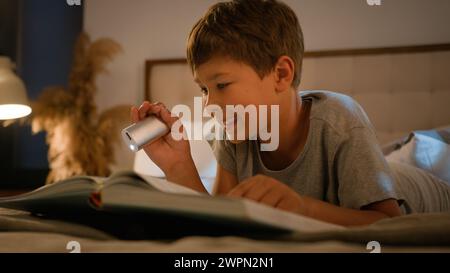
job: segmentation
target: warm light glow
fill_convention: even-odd
[[[4,120],[15,119],[27,116],[28,115],[32,112],[32,110],[29,106],[20,104],[3,104],[5,105],[0,105],[0,120]]]
[[[129,146],[132,151],[137,151],[137,147],[135,145],[131,144]]]

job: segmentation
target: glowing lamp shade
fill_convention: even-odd
[[[13,67],[11,61],[6,57],[0,56],[0,120],[4,120],[15,119],[27,116],[32,112],[31,107],[28,106],[28,101],[25,87],[23,83],[20,78],[16,76],[12,69]]]

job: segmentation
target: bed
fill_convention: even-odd
[[[274,237],[258,238],[230,236],[188,236],[177,238],[154,240],[122,240],[88,226],[68,222],[38,218],[25,212],[0,208],[0,252],[70,252],[74,250],[71,246],[74,242],[79,246],[78,251],[83,252],[162,252],[167,253],[178,252],[201,253],[199,252],[262,253],[317,252],[350,252],[354,253],[385,252],[450,252],[450,215],[441,213],[435,214],[409,215],[380,221],[369,226],[338,231],[318,232],[297,232],[292,234]]]
[[[370,252],[369,241],[380,242],[381,252],[450,252],[450,214],[446,213],[409,215],[381,221],[369,226],[336,232],[296,233],[288,236],[259,239],[231,236],[216,237],[200,236],[190,236],[166,240],[124,241],[89,227],[67,222],[40,219],[20,211],[0,209],[0,252],[69,252],[68,243],[74,240],[80,244],[82,252]],[[301,90],[319,89],[336,91],[352,96],[365,108],[376,129],[380,145],[385,145],[404,137],[414,130],[425,130],[450,125],[450,44],[432,45],[308,52],[305,56]],[[152,101],[163,101],[169,108],[179,103],[193,106],[193,96],[201,96],[198,87],[193,83],[191,73],[185,59],[166,59],[162,60],[147,60],[145,71],[145,98]],[[214,176],[215,162],[205,143],[196,143],[192,153],[206,187],[211,189]],[[159,176],[163,174],[142,153],[138,153],[134,161],[134,169],[139,172]],[[132,154],[122,146],[116,149],[116,158],[131,158]],[[130,166],[117,166],[124,169]]]

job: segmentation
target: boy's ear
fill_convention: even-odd
[[[275,65],[274,71],[275,73],[275,78],[276,82],[275,83],[276,90],[277,92],[281,92],[289,89],[291,86],[294,76],[295,69],[293,60],[290,57],[286,56],[281,56]]]

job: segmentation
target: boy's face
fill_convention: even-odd
[[[258,110],[261,105],[268,105],[268,112],[267,121],[270,122],[270,105],[278,105],[279,101],[278,92],[276,92],[276,80],[275,73],[271,72],[261,79],[254,69],[250,66],[244,63],[236,61],[226,57],[214,57],[197,68],[194,72],[194,79],[199,85],[202,90],[204,101],[204,106],[211,105],[217,105],[222,109],[222,113],[224,113],[223,122],[226,128],[232,126],[234,127],[235,137],[231,142],[236,144],[245,140],[237,140],[236,122],[226,122],[234,117],[226,117],[226,105],[242,105],[245,107],[249,105],[255,105]],[[246,114],[245,129],[245,139],[249,139],[249,125],[248,114]],[[257,111],[257,119],[256,124],[259,124],[259,111]],[[270,123],[267,127],[270,128]]]

